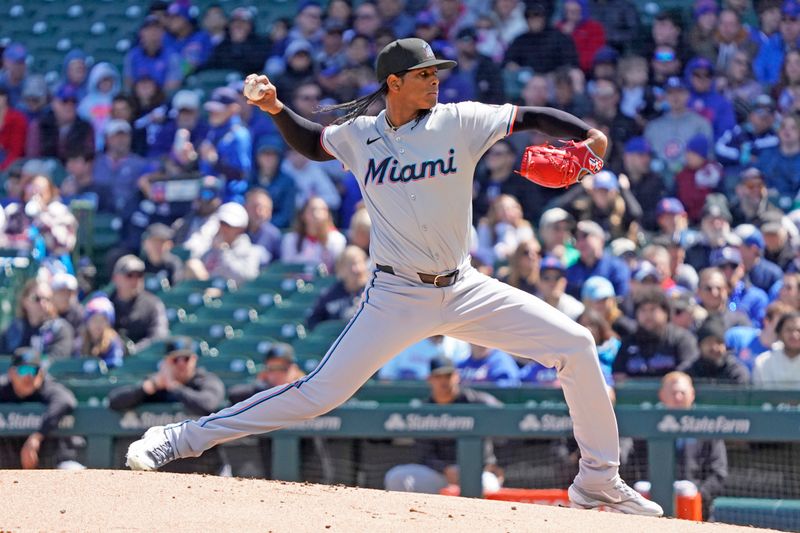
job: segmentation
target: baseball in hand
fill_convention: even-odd
[[[267,86],[266,84],[258,82],[254,79],[246,81],[244,85],[244,95],[249,99],[253,101],[258,101],[263,97],[267,90]]]

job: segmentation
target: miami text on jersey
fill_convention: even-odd
[[[430,160],[402,166],[398,171],[398,160],[390,156],[385,158],[377,164],[374,158],[370,158],[367,171],[364,180],[364,185],[377,180],[377,184],[382,184],[388,172],[388,178],[390,182],[406,182],[423,179],[427,177],[435,177],[437,174],[437,167],[440,175],[446,175],[451,173],[455,173],[457,169],[454,165],[454,156],[455,150],[451,148],[446,162],[442,159]]]

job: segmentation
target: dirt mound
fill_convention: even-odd
[[[0,531],[185,531],[336,532],[395,532],[425,531],[470,532],[549,532],[584,531],[618,533],[626,531],[728,533],[744,528],[714,524],[701,524],[678,520],[658,519],[544,506],[441,496],[433,496],[344,487],[208,476],[99,470],[71,471],[8,471],[0,471]],[[747,527],[748,532],[764,531]]]

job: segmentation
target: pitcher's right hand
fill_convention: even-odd
[[[260,74],[249,74],[244,82],[243,93],[249,104],[254,105],[263,111],[272,114],[276,114],[283,109],[283,105],[277,98],[277,90],[266,75]]]

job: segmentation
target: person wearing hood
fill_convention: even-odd
[[[255,187],[265,189],[272,200],[273,208],[271,223],[282,230],[290,227],[295,215],[295,199],[297,192],[297,188],[293,179],[281,170],[281,163],[285,145],[278,136],[262,138],[257,148],[252,182]]]
[[[62,74],[57,90],[64,86],[69,86],[75,91],[80,101],[87,93],[89,66],[86,54],[83,50],[75,48],[69,51],[64,57],[62,69]]]
[[[751,379],[747,367],[734,356],[732,352],[727,349],[725,342],[725,327],[721,320],[715,317],[705,321],[697,333],[700,355],[686,370],[687,374],[697,380],[725,384],[748,384]]]
[[[686,208],[691,224],[700,223],[701,213],[707,197],[710,193],[720,190],[723,184],[723,170],[720,164],[709,159],[709,141],[704,135],[698,134],[691,138],[686,145],[685,166],[676,176],[676,196]]]
[[[9,91],[5,88],[0,86],[0,170],[4,170],[9,167],[12,163],[23,156],[25,147],[28,124],[27,120],[24,114],[11,105]]]
[[[590,17],[587,0],[568,0],[564,3],[561,20],[556,23],[555,27],[574,41],[577,52],[579,65],[582,70],[587,73],[591,70],[594,57],[598,50],[606,44],[605,29],[600,23]]]
[[[86,96],[81,99],[77,109],[78,115],[91,124],[95,133],[95,147],[96,151],[102,151],[105,143],[104,133],[106,124],[110,120],[113,98],[119,93],[121,88],[119,71],[109,62],[102,62],[95,65],[90,72]]]
[[[710,61],[703,57],[695,57],[686,64],[685,77],[691,93],[688,105],[690,109],[707,118],[712,125],[715,140],[719,139],[725,132],[733,128],[737,124],[733,104],[715,89],[713,80],[714,70]]]
[[[153,15],[146,17],[139,30],[139,42],[127,52],[124,61],[123,72],[124,86],[131,91],[135,82],[142,77],[150,77],[166,93],[170,93],[178,89],[182,81],[181,58],[175,51],[166,45],[164,28],[157,17]]]
[[[767,41],[761,45],[758,53],[753,62],[753,68],[758,81],[766,86],[770,86],[778,83],[786,52],[792,49],[796,49],[800,44],[800,5],[794,0],[786,0],[781,9],[782,18],[779,27],[779,31],[769,37]]]

